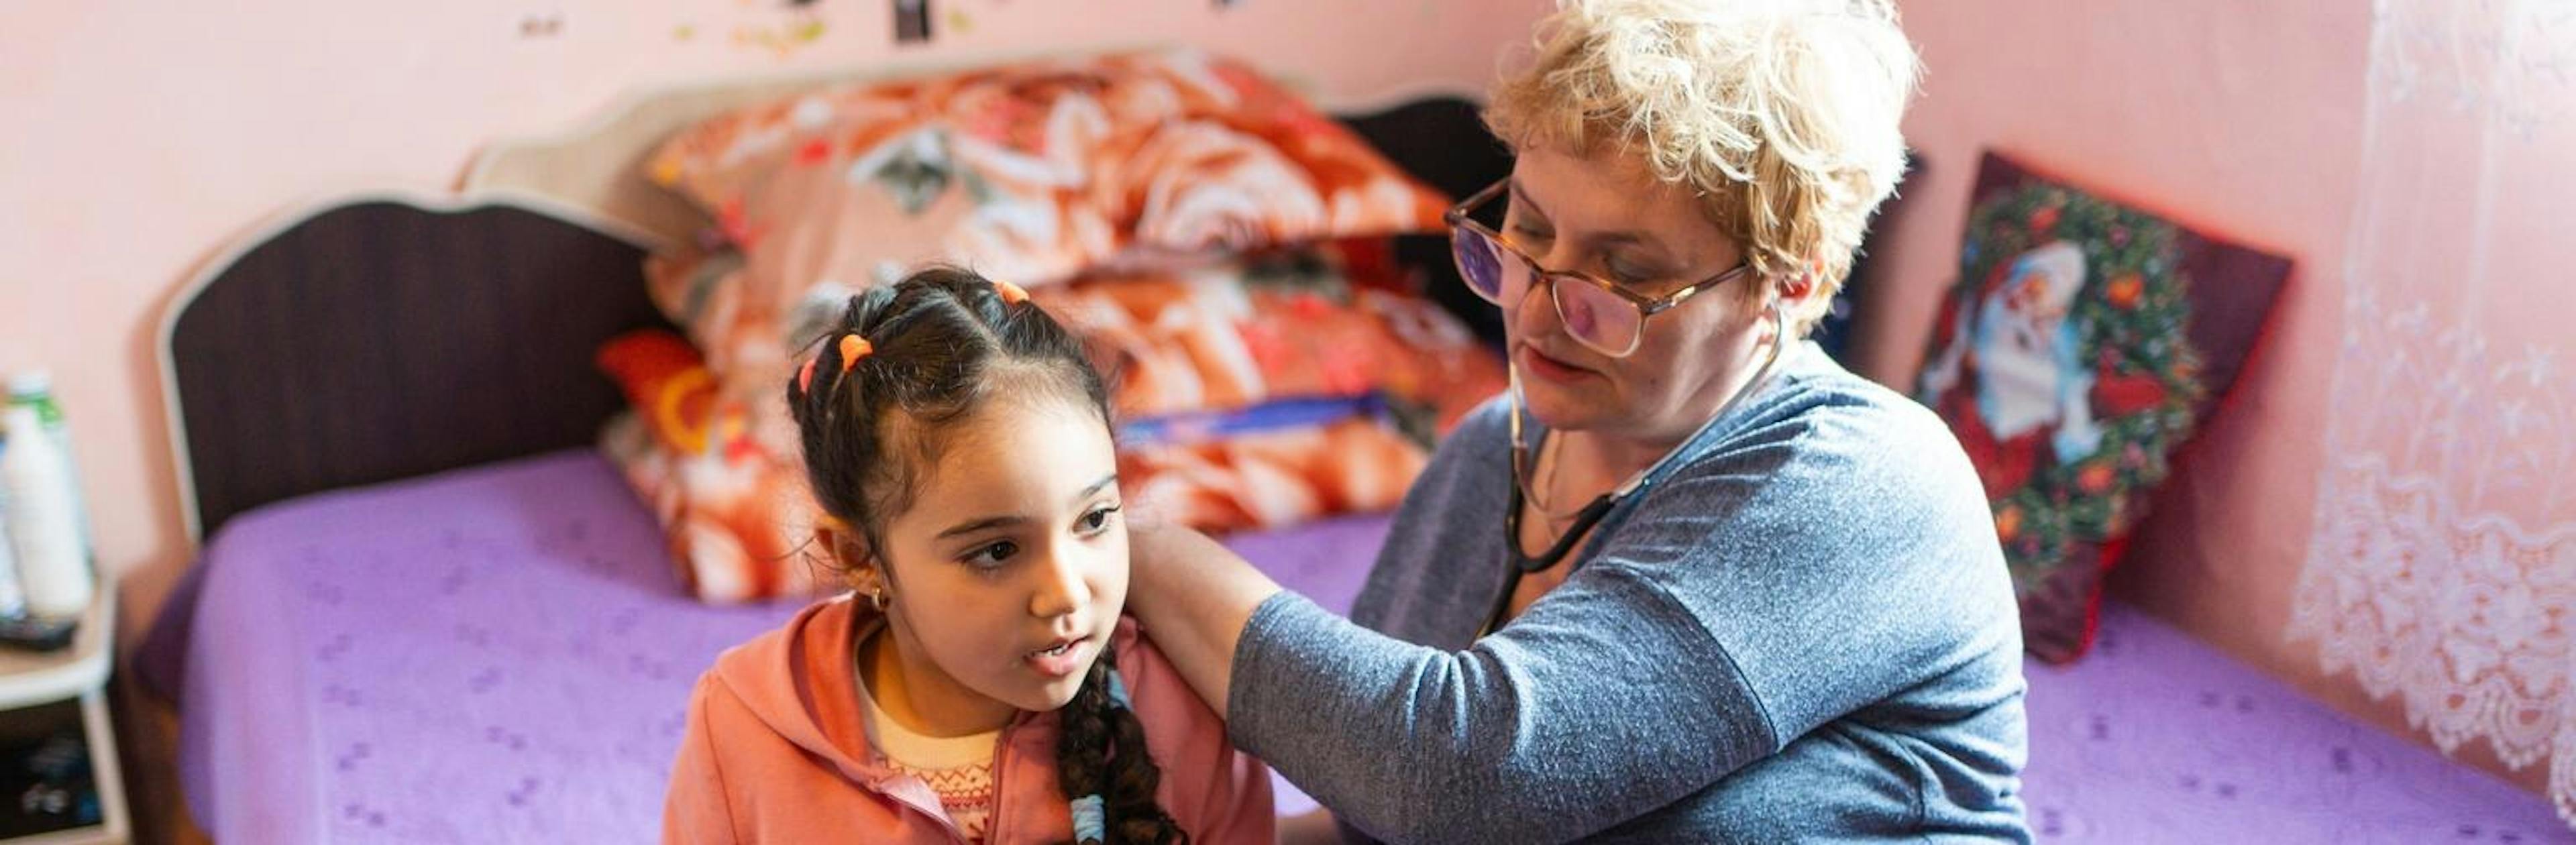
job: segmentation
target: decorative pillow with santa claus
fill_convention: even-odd
[[[2081,656],[2093,637],[2103,581],[2179,451],[2206,423],[2260,337],[2270,308],[2289,275],[2291,262],[2034,173],[1991,151],[1980,164],[1961,254],[1961,275],[1935,327],[1917,396],[1947,419],[1981,475],[2020,600],[2026,646],[2041,660],[2062,664]]]

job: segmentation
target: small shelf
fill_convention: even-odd
[[[113,590],[103,584],[96,592],[88,609],[83,614],[71,645],[60,651],[41,653],[0,647],[0,711],[75,698],[104,687],[113,663],[111,640],[115,623]]]
[[[42,653],[0,648],[0,719],[13,715],[39,719],[70,717],[77,722],[89,768],[88,781],[100,802],[101,819],[92,825],[0,839],[0,845],[116,845],[127,842],[130,835],[112,721],[106,705],[106,685],[113,665],[114,603],[113,583],[100,584],[89,608],[84,612],[69,648]],[[60,712],[71,707],[76,713]]]

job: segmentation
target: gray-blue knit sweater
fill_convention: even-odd
[[[1361,833],[1401,842],[1546,842],[1580,838],[1664,842],[2028,841],[2018,781],[2026,753],[2021,646],[2015,602],[1979,483],[1958,444],[1934,414],[1800,346],[1784,356],[1776,376],[1606,517],[1567,580],[1494,634],[1476,637],[1506,583],[1504,520],[1510,482],[1506,408],[1497,400],[1478,410],[1450,436],[1410,491],[1349,621],[1285,592],[1254,612],[1237,648],[1228,716],[1234,742],[1268,761]]]

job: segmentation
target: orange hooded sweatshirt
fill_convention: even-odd
[[[725,652],[696,685],[666,802],[663,839],[666,843],[963,842],[931,788],[915,776],[896,774],[869,740],[854,659],[855,634],[882,622],[873,609],[844,597],[810,606],[783,627]],[[1161,773],[1157,799],[1197,844],[1271,843],[1276,827],[1268,771],[1260,761],[1230,747],[1221,719],[1201,702],[1158,651],[1143,639],[1133,618],[1122,618],[1111,640],[1118,667]],[[994,762],[995,800],[985,841],[994,845],[1070,842],[1072,833],[1069,805],[1056,780],[1057,713],[1023,713],[1001,731]]]

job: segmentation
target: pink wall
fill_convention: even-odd
[[[821,0],[822,34],[786,55],[735,42],[737,29],[784,33],[797,22],[781,0],[479,0],[399,4],[261,0],[246,4],[0,3],[0,195],[0,371],[52,368],[78,441],[104,565],[127,575],[127,642],[187,559],[154,353],[159,315],[195,266],[255,222],[307,200],[364,186],[441,190],[453,184],[478,146],[499,137],[567,128],[632,87],[721,76],[830,69],[962,55],[1185,43],[1240,55],[1293,81],[1355,95],[1430,80],[1475,87],[1492,75],[1498,45],[1523,38],[1544,0],[1244,0],[1223,11],[1211,0],[938,0],[937,36],[929,47],[894,48],[886,0]],[[560,20],[552,35],[523,36],[524,19]]]
[[[1980,148],[1995,147],[2106,192],[2296,257],[2299,266],[2268,340],[2220,418],[2195,444],[2113,581],[2114,592],[2314,696],[2392,731],[2415,736],[2393,705],[2369,701],[2348,676],[2322,677],[2313,643],[2288,644],[2283,635],[2307,544],[2341,316],[2343,263],[2360,173],[2371,4],[2338,0],[2247,3],[2236,0],[1943,0],[1906,4],[1907,25],[1928,66],[1924,95],[1909,116],[1907,135],[1929,158],[1929,174],[1905,186],[1911,204],[1891,224],[1887,266],[1858,342],[1863,372],[1888,384],[1912,385],[1937,299],[1954,275],[1966,198]],[[2537,791],[2545,768],[2508,775]],[[2502,772],[2479,744],[2463,757]]]

